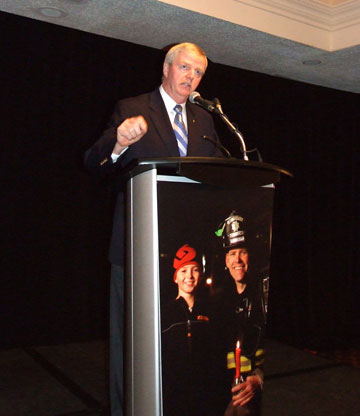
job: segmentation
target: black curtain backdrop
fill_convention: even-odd
[[[162,51],[0,12],[1,54],[1,174],[3,186],[1,212],[1,348],[92,340],[107,337],[107,317],[109,273],[107,252],[112,220],[113,199],[109,186],[90,177],[81,164],[84,152],[99,136],[107,123],[117,99],[150,91],[160,84],[163,55]],[[360,130],[359,111],[360,99],[358,95],[273,77],[211,62],[199,90],[205,98],[220,98],[225,112],[244,134],[248,148],[257,147],[265,161],[285,167],[294,173],[294,179],[284,179],[277,187],[275,200],[268,335],[295,345],[312,348],[330,348],[352,345],[358,341],[359,253],[359,143]],[[239,154],[239,145],[220,120],[215,121],[224,145],[234,154]]]

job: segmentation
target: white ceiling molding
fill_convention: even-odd
[[[341,1],[287,0],[222,0],[220,4],[218,0],[171,0],[158,0],[158,1],[186,9],[267,33],[328,51],[337,50],[360,44],[360,0]]]

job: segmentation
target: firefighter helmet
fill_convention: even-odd
[[[239,215],[236,211],[232,211],[230,215],[221,223],[219,224],[218,229],[215,233],[217,236],[222,238],[222,244],[225,249],[230,249],[238,247],[247,246],[249,242],[246,230],[245,221],[243,217]]]

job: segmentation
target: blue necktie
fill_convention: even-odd
[[[181,157],[186,156],[187,152],[188,140],[187,132],[183,121],[182,114],[182,107],[181,105],[177,105],[173,108],[176,113],[174,120],[174,126],[173,124],[174,131],[178,144],[180,155]]]

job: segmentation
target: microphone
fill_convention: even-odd
[[[243,154],[244,160],[248,161],[249,160],[244,139],[241,133],[237,128],[228,118],[224,113],[222,109],[221,104],[218,98],[214,98],[213,101],[209,101],[202,98],[200,94],[196,91],[193,91],[189,96],[189,101],[202,107],[211,112],[217,113],[225,123],[232,133],[233,133],[238,137]],[[230,153],[222,145],[218,145],[213,141],[214,144],[218,147],[229,157],[231,157]],[[204,139],[209,140],[208,136],[203,136]]]
[[[189,101],[192,103],[197,104],[202,107],[211,112],[213,112],[214,111],[216,107],[214,104],[214,102],[203,99],[200,94],[196,91],[194,91],[190,94],[189,99]]]

